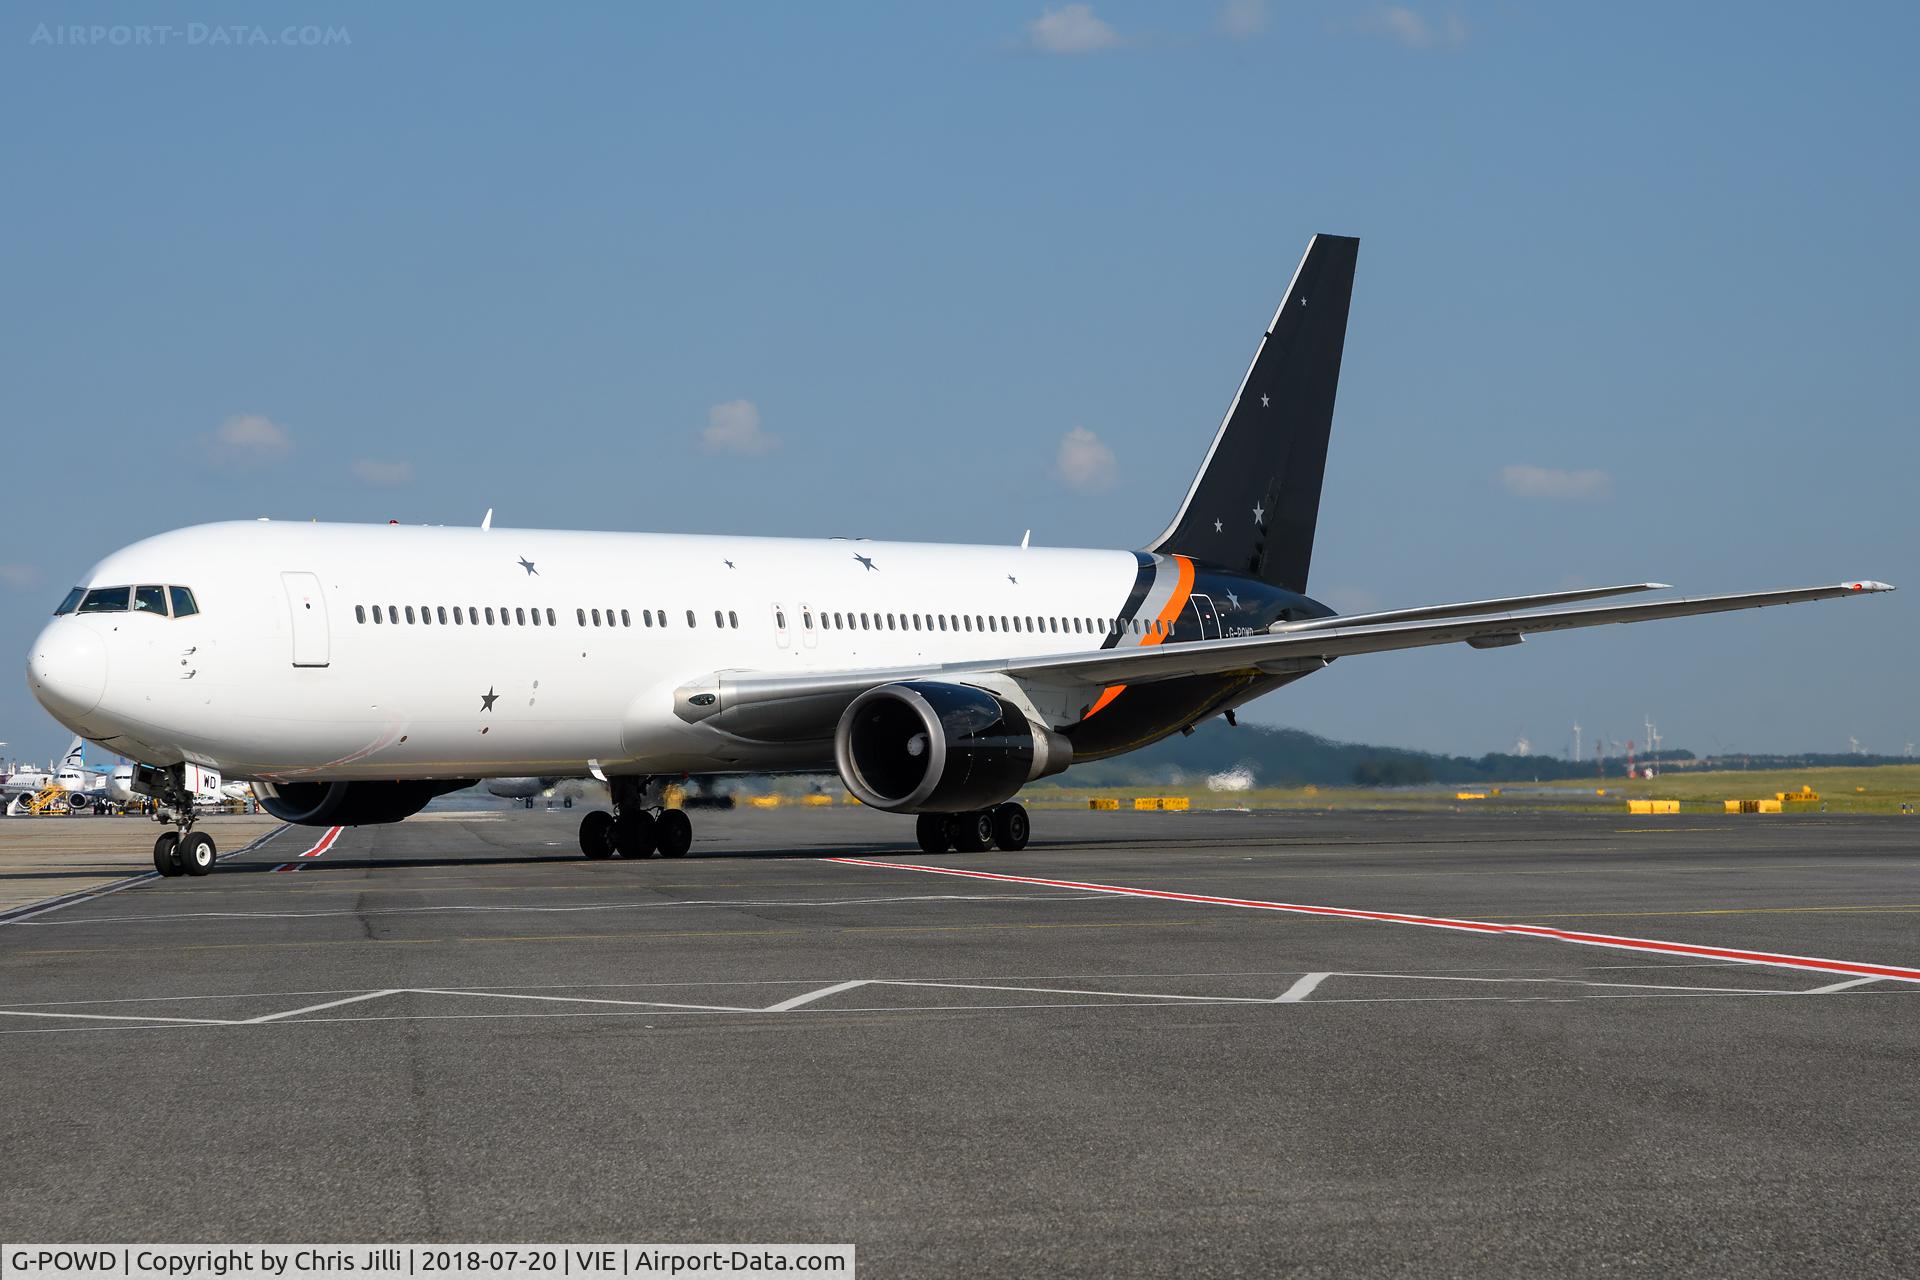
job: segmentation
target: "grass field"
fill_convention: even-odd
[[[1651,780],[1612,777],[1603,780],[1407,788],[1316,787],[1260,788],[1242,792],[1210,792],[1202,781],[1158,787],[1072,788],[1037,786],[1022,792],[1021,800],[1033,808],[1086,808],[1090,797],[1111,797],[1131,811],[1134,797],[1158,795],[1187,796],[1193,809],[1332,809],[1343,808],[1430,811],[1472,807],[1499,810],[1550,808],[1587,811],[1625,811],[1627,799],[1680,799],[1683,812],[1723,812],[1725,800],[1770,799],[1809,786],[1821,798],[1816,802],[1786,802],[1781,816],[1809,812],[1856,813],[1899,813],[1904,803],[1920,811],[1920,764],[1863,768],[1820,768],[1756,771],[1673,772]],[[1460,800],[1460,791],[1484,795],[1484,799]],[[1776,815],[1746,815],[1743,820],[1762,820]]]

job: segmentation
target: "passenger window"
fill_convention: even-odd
[[[416,624],[415,612],[413,606],[406,606],[404,609],[406,622],[410,625]]]
[[[89,590],[78,610],[80,613],[123,612],[128,611],[131,587],[114,587],[110,588]]]
[[[803,629],[808,630],[812,630],[814,626],[813,616],[810,609],[803,609]]]
[[[167,609],[163,587],[144,585],[135,588],[133,598],[133,612],[151,612],[166,616]]]
[[[694,610],[688,609],[686,612],[686,620],[689,628],[694,628],[697,624]]]
[[[729,610],[727,614],[730,626],[735,629],[739,627],[737,612]],[[779,626],[784,628],[785,624],[783,616]]]
[[[365,609],[363,605],[356,605],[355,608],[356,619],[357,623],[364,625],[367,621]]]
[[[599,609],[595,608],[591,610],[592,624],[596,627],[601,626],[601,615]]]
[[[652,609],[643,609],[643,625],[650,628],[654,625],[654,619]]]
[[[776,625],[778,629],[783,630],[787,629],[787,623],[783,610],[776,610]]]
[[[576,611],[578,625],[583,627],[587,625],[587,616],[585,608],[578,608]]]
[[[526,625],[524,609],[518,607],[514,611],[516,625]]]
[[[494,611],[492,607],[486,607],[484,613],[486,625],[492,626],[496,623]]]
[[[455,626],[464,625],[463,609],[459,606],[455,606],[452,611]]]
[[[537,626],[542,625],[542,616],[540,608],[536,607],[531,611],[532,625]]]
[[[61,616],[73,612],[79,605],[86,595],[86,588],[75,587],[69,592],[60,605],[55,611],[54,616]]]
[[[372,620],[375,625],[379,625],[383,623],[382,608],[377,605],[372,608]]]
[[[631,623],[629,611],[621,608],[620,613],[621,623],[622,627],[630,627]]]
[[[199,612],[194,596],[190,589],[180,586],[172,586],[168,588],[172,606],[172,614],[176,619],[194,615]]]

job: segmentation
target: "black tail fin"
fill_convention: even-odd
[[[1184,555],[1301,593],[1306,588],[1359,243],[1356,238],[1316,235],[1311,241],[1247,375],[1175,520],[1147,550]]]

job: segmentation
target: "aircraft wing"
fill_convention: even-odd
[[[1418,621],[1315,620],[1335,625],[1241,637],[959,663],[789,675],[722,671],[676,691],[676,709],[681,718],[752,737],[811,738],[828,735],[840,712],[855,695],[877,685],[904,679],[966,681],[1005,676],[1025,684],[1076,685],[1098,688],[1216,674],[1284,674],[1312,670],[1338,657],[1455,643],[1490,649],[1520,643],[1529,634],[1843,598],[1894,590],[1886,583],[1860,580],[1825,586],[1529,612],[1504,612]]]

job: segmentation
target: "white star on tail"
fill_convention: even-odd
[[[1261,504],[1257,503],[1253,510],[1253,514],[1256,525],[1264,525],[1264,517],[1266,513],[1264,508]]]

